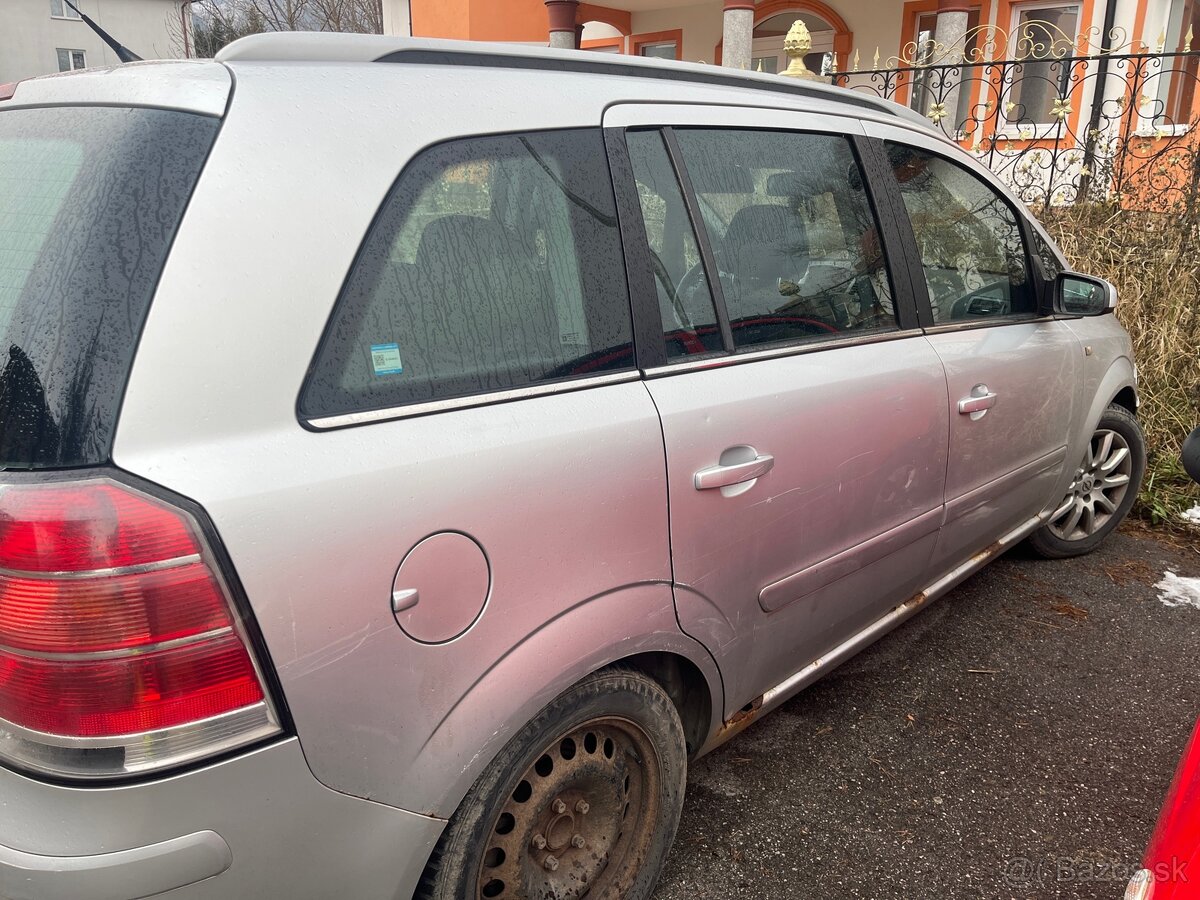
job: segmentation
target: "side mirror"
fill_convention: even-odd
[[[1052,301],[1054,314],[1073,316],[1095,316],[1105,314],[1115,309],[1117,300],[1116,288],[1107,280],[1065,271],[1059,275],[1053,285]]]
[[[1196,428],[1185,440],[1182,449],[1182,462],[1187,473],[1195,481],[1200,482],[1200,428]]]

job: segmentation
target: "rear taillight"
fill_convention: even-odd
[[[123,484],[98,478],[64,483],[34,483],[0,486],[0,758],[24,768],[64,777],[108,777],[163,768],[236,748],[279,732],[279,720],[225,581],[199,526],[189,513]]]

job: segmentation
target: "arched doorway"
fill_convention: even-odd
[[[803,19],[813,39],[812,49],[806,59],[806,64],[810,70],[820,73],[836,58],[839,71],[845,71],[853,37],[846,22],[837,11],[821,0],[762,0],[755,9],[751,69],[757,69],[760,61],[764,72],[783,71],[787,64],[787,58],[782,46],[787,32],[797,19]],[[722,61],[722,42],[717,43],[714,56],[718,66]]]
[[[812,40],[812,48],[805,58],[805,64],[812,71],[820,75],[827,75],[832,64],[836,29],[833,25],[817,14],[809,11],[790,11],[776,14],[757,23],[754,28],[751,57],[751,70],[774,74],[784,71],[788,64],[788,58],[783,47],[786,35],[797,19],[802,20],[809,30]]]

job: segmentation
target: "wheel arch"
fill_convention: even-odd
[[[1111,403],[1119,405],[1126,409],[1127,411],[1136,416],[1138,411],[1139,401],[1135,387],[1132,385],[1126,385],[1119,390],[1113,398]]]
[[[722,692],[720,672],[704,647],[679,629],[668,583],[634,585],[585,600],[543,626],[506,652],[441,720],[411,763],[408,782],[426,787],[405,804],[407,808],[444,819],[452,815],[480,775],[512,737],[554,698],[595,671],[622,664],[639,671],[661,684],[679,710],[691,752],[699,748],[718,726]]]
[[[1073,435],[1069,446],[1068,461],[1082,459],[1087,445],[1107,407],[1115,403],[1135,414],[1137,409],[1136,376],[1132,361],[1127,356],[1120,356],[1113,360],[1090,399],[1090,404],[1082,421],[1082,426],[1077,434]]]

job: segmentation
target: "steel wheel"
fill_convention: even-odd
[[[562,692],[515,733],[480,774],[452,816],[428,861],[415,897],[424,900],[649,900],[678,827],[686,781],[687,741],[677,707],[662,685],[642,672],[615,665],[590,674]]]
[[[1121,507],[1131,484],[1134,458],[1128,442],[1119,432],[1108,429],[1099,429],[1092,437],[1083,465],[1077,470],[1066,497],[1052,515],[1047,526],[1052,535],[1064,541],[1080,541],[1089,538],[1104,528]]]
[[[553,742],[521,777],[492,826],[477,878],[476,897],[569,900],[585,897],[624,897],[637,870],[636,861],[646,856],[653,841],[661,793],[661,767],[652,741],[638,725],[624,718],[607,717],[588,720]]]

